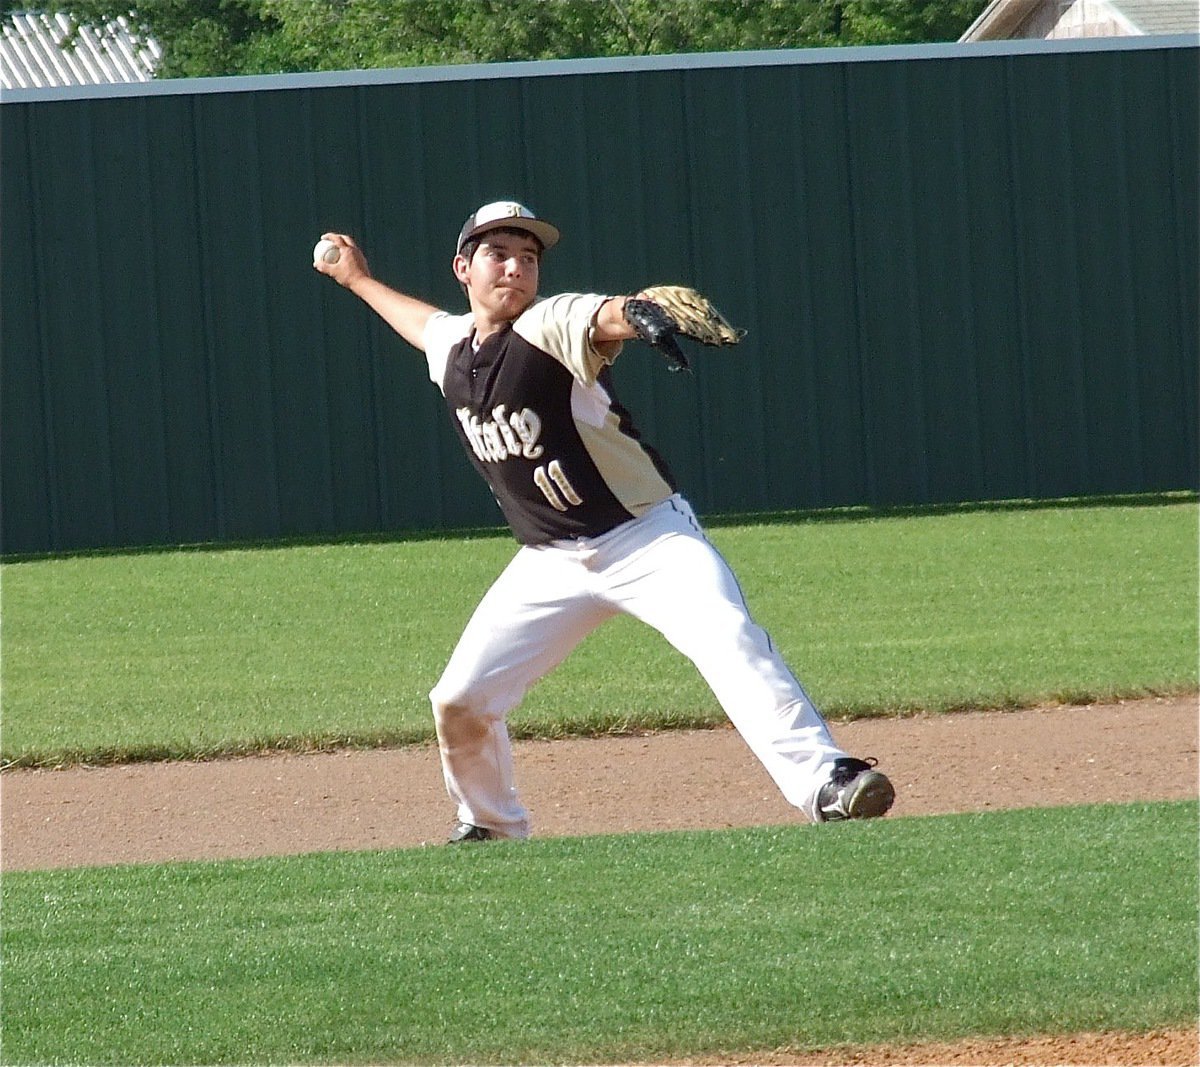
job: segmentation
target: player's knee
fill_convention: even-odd
[[[438,686],[430,694],[436,730],[440,745],[444,751],[451,751],[480,744],[489,732],[490,724],[484,705],[466,692],[445,688]]]
[[[440,683],[429,694],[436,723],[453,723],[484,716],[483,702],[472,694],[470,690],[455,686],[448,686]]]
[[[463,715],[469,707],[469,703],[462,695],[437,686],[429,694],[430,702],[436,719],[452,718]]]
[[[492,724],[503,721],[511,709],[517,706],[524,695],[524,688],[517,685],[506,685],[491,678],[456,677],[444,675],[429,693],[435,720],[439,724],[462,724],[469,729],[472,723]]]

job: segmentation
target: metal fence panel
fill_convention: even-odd
[[[1197,54],[1194,41],[1161,41],[827,50],[153,84],[136,90],[3,95],[1,486],[5,553],[497,524],[500,514],[462,456],[421,357],[307,265],[313,240],[328,228],[357,234],[381,278],[453,309],[463,304],[448,267],[460,221],[480,201],[515,195],[562,225],[565,238],[544,263],[544,289],[620,292],[663,280],[701,286],[750,335],[739,350],[697,353],[694,377],[669,376],[658,357],[632,344],[615,368],[622,396],[702,512],[1101,494],[1196,487],[1197,475]]]

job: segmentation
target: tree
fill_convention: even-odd
[[[165,52],[160,77],[186,77],[547,59],[956,40],[987,3],[983,0],[676,0],[432,0],[43,0],[43,10],[68,12],[77,23],[100,27],[123,15],[136,31],[154,37]],[[0,0],[0,11],[28,7],[22,0]]]

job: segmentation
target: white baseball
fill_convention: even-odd
[[[313,262],[315,263],[323,261],[329,264],[334,264],[340,259],[340,249],[335,243],[327,239],[321,239],[315,246],[313,252]]]

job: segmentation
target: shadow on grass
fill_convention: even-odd
[[[853,505],[822,508],[701,515],[705,527],[793,525],[812,523],[854,523],[901,517],[921,517],[986,512],[990,513],[1108,507],[1156,507],[1198,502],[1200,494],[1192,489],[1136,494],[1110,494],[1094,496],[884,505]],[[277,539],[93,548],[58,552],[0,555],[0,563],[17,563],[56,559],[150,555],[170,553],[283,550],[298,547],[393,544],[439,541],[461,541],[511,539],[511,534],[505,526],[304,535]]]

